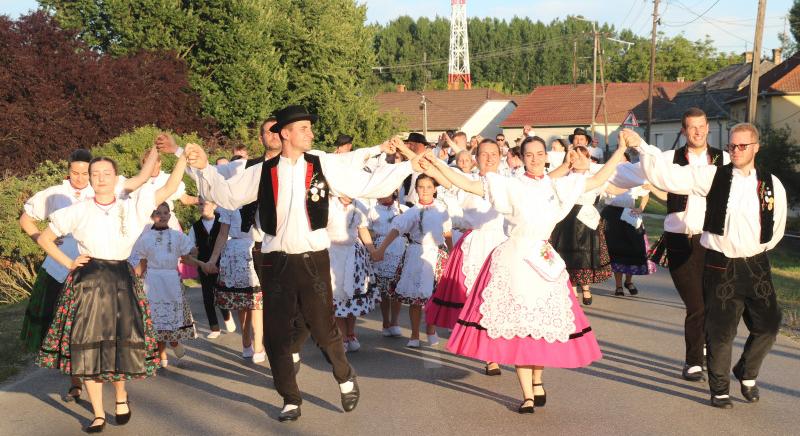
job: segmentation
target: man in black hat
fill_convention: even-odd
[[[590,153],[591,160],[595,163],[602,163],[604,155],[602,149],[594,145],[592,137],[582,128],[576,128],[572,134],[568,138],[570,143],[574,146],[583,146],[587,148]]]
[[[328,218],[328,202],[332,192],[354,198],[376,198],[388,196],[412,170],[411,163],[381,166],[371,174],[361,170],[367,157],[381,152],[394,153],[396,143],[389,141],[380,146],[344,154],[310,154],[314,135],[311,126],[318,118],[300,106],[290,106],[276,112],[276,122],[269,131],[279,134],[282,144],[280,155],[247,168],[242,174],[225,181],[207,161],[207,156],[200,146],[186,146],[187,157],[193,168],[199,191],[222,207],[234,209],[257,200],[260,225],[263,232],[261,273],[265,302],[265,343],[276,389],[285,401],[279,418],[280,422],[299,419],[302,398],[296,381],[291,352],[295,323],[301,318],[333,369],[334,377],[339,384],[343,409],[349,412],[356,407],[360,394],[354,371],[345,357],[341,334],[336,326],[334,318],[328,249],[330,242],[326,229]]]
[[[347,153],[353,150],[353,137],[349,135],[343,134],[339,134],[334,144],[335,149],[333,153],[339,154],[343,153]]]
[[[411,207],[416,203],[418,199],[417,194],[414,188],[416,182],[416,178],[423,173],[419,172],[414,172],[405,179],[400,187],[398,198],[399,204],[404,204]],[[413,152],[416,154],[423,154],[431,145],[423,134],[415,132],[408,134],[408,138],[404,140],[405,145]]]

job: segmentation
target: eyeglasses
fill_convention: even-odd
[[[752,142],[754,143],[737,144],[731,143],[727,144],[727,149],[731,152],[732,152],[737,149],[740,151],[746,151],[748,147],[752,145],[757,144],[757,142]]]

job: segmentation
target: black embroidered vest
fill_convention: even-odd
[[[703,230],[720,236],[724,236],[724,227],[727,216],[727,208],[733,177],[733,164],[728,164],[718,169],[715,174],[712,185],[706,198],[706,210]],[[758,182],[757,194],[759,198],[759,211],[761,228],[760,243],[766,243],[772,240],[774,220],[774,192],[771,174],[758,171],[756,175]]]
[[[307,165],[305,185],[306,189],[305,199],[307,216],[311,230],[324,229],[327,225],[330,193],[328,183],[322,171],[320,160],[318,156],[305,153],[304,158]],[[277,224],[277,215],[276,208],[278,191],[278,164],[281,156],[277,156],[263,163],[258,195],[258,207],[261,230],[271,236],[275,236]]]
[[[240,208],[241,226],[241,232],[249,232],[250,228],[255,224],[255,216],[258,210],[258,200],[243,206]],[[259,163],[265,162],[263,154],[261,157],[247,160],[244,168],[248,168]]]
[[[209,233],[206,229],[202,222],[202,218],[196,221],[192,226],[196,239],[196,244],[198,248],[198,253],[197,258],[202,261],[205,262],[209,260],[213,251],[215,242],[220,229],[219,214],[215,213],[214,223]]]
[[[682,212],[686,210],[688,199],[688,195],[681,195],[670,193],[668,193],[667,200],[667,205],[668,213]],[[720,168],[723,164],[723,151],[707,146],[707,155],[709,160],[709,164],[713,164]],[[673,161],[673,163],[683,166],[689,165],[688,156],[688,145],[675,150]]]
[[[411,174],[405,179],[404,180],[401,185],[404,191],[404,199],[403,197],[404,204],[410,207],[413,207],[413,202],[409,202],[407,198],[411,191],[412,187],[411,188],[412,182],[413,174]]]

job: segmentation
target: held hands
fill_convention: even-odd
[[[204,169],[208,164],[208,157],[206,153],[201,146],[193,143],[190,143],[185,146],[185,154],[188,164],[192,167],[198,169]]]
[[[174,154],[178,148],[177,144],[172,136],[168,133],[162,132],[155,138],[154,144],[160,153],[169,154]]]
[[[370,254],[370,257],[373,262],[378,262],[383,260],[384,258],[384,253],[382,250],[376,249],[371,249],[373,250],[369,250]]]
[[[80,255],[75,259],[74,259],[70,267],[69,266],[70,271],[74,271],[76,269],[85,265],[91,258],[90,256],[83,254],[84,255]]]
[[[382,152],[388,155],[395,154],[398,148],[398,144],[402,144],[402,140],[399,137],[395,136],[381,144],[380,148]]]
[[[204,273],[208,275],[217,274],[219,273],[219,269],[216,265],[209,262],[201,262],[199,266],[203,272]]]
[[[619,147],[634,148],[634,149],[638,148],[642,141],[642,138],[634,130],[627,128],[621,131],[619,135]]]

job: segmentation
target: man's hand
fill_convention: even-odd
[[[156,137],[154,144],[160,153],[169,154],[174,154],[178,148],[177,144],[172,136],[169,133],[163,132]]]
[[[187,162],[191,167],[202,170],[208,165],[208,157],[206,153],[201,146],[196,144],[191,143],[186,145],[185,151]]]
[[[394,154],[397,150],[397,145],[398,143],[402,144],[402,140],[399,137],[395,136],[381,144],[380,148],[382,153],[390,154]]]

